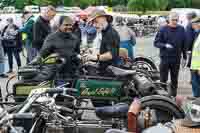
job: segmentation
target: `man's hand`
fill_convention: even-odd
[[[174,48],[172,45],[167,43],[165,46],[167,49],[171,49]]]
[[[139,100],[137,99],[135,99],[132,103],[129,108],[129,111],[127,112],[130,112],[136,115],[138,115],[141,109],[141,104]]]
[[[97,60],[97,55],[93,55],[90,54],[86,55],[85,55],[81,58],[83,62],[93,61],[97,61],[98,59]]]
[[[88,61],[97,61],[97,55],[95,55],[91,54],[93,55],[89,55],[86,57]]]

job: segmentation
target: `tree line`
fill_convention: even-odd
[[[0,0],[1,5],[1,9],[2,8],[6,6],[14,6],[19,9],[23,9],[25,5],[36,5],[43,6],[51,4],[49,5],[60,6],[58,5],[71,6],[77,6],[83,8],[87,7],[88,6],[107,5],[107,6],[114,7],[119,5],[125,7],[129,10],[133,11],[137,11],[156,10],[156,11],[163,10],[169,10],[172,8],[199,8],[200,6],[200,0]]]

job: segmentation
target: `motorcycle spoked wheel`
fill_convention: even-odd
[[[136,58],[134,62],[133,61],[133,66],[136,66],[140,69],[142,69],[150,71],[158,71],[158,70],[155,64],[150,60],[146,58]]]
[[[157,122],[155,123],[165,123],[170,121],[174,119],[183,119],[185,116],[184,112],[180,107],[176,105],[175,101],[165,96],[154,95],[152,96],[147,96],[142,98],[141,100],[142,110],[144,110],[148,107],[152,110],[154,110],[156,115]]]

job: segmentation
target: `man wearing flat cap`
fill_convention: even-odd
[[[97,61],[101,63],[99,63],[100,72],[103,73],[104,73],[105,68],[110,65],[114,65],[117,61],[118,56],[119,52],[120,38],[116,30],[111,25],[113,18],[111,15],[106,14],[103,10],[97,9],[95,9],[89,16],[88,20],[91,23],[96,27],[97,33],[97,38],[99,38],[94,40],[99,40],[95,42],[95,46],[93,46],[94,50],[94,52],[90,55],[87,56],[87,60]]]
[[[74,76],[74,75],[77,69],[78,63],[77,55],[80,53],[80,42],[78,38],[72,33],[73,27],[74,22],[72,18],[68,16],[61,16],[59,22],[59,27],[58,31],[47,36],[42,47],[38,57],[37,57],[30,63],[32,64],[36,64],[41,61],[42,58],[45,58],[50,55],[55,53],[66,60],[62,71],[65,75],[63,75],[69,77]]]
[[[154,46],[160,49],[160,60],[161,58],[160,67],[160,72],[161,82],[166,83],[168,79],[168,74],[170,71],[171,82],[171,86],[169,92],[170,95],[172,96],[176,96],[177,94],[178,82],[178,78],[180,66],[181,59],[183,56],[183,64],[185,64],[187,56],[186,55],[186,43],[185,45],[186,40],[185,37],[186,39],[185,31],[183,27],[177,24],[179,17],[177,13],[172,12],[169,16],[169,24],[160,28],[159,32],[157,34],[154,42]],[[162,87],[167,87],[165,86],[164,86]]]

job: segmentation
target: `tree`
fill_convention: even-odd
[[[158,3],[156,3],[156,0],[129,0],[128,5],[128,9],[138,11],[142,11],[143,13],[147,11],[148,10],[156,10],[158,6]]]
[[[1,0],[1,4],[2,2],[3,7],[8,6],[14,5],[15,1],[16,0]]]
[[[34,4],[42,6],[50,5],[57,6],[63,3],[63,0],[32,0]]]
[[[179,8],[185,8],[186,6],[186,1],[184,0],[175,0],[175,4],[174,7]]]
[[[16,0],[15,3],[15,7],[18,9],[23,9],[25,5],[25,1],[23,0],[19,1],[21,0]]]
[[[200,0],[191,0],[191,6],[194,8],[200,8]]]
[[[74,5],[74,1],[72,0],[63,0],[64,4],[63,2],[64,6],[73,6]]]
[[[166,10],[169,4],[169,0],[155,0],[156,9],[158,10],[162,10],[160,11],[165,10]]]

